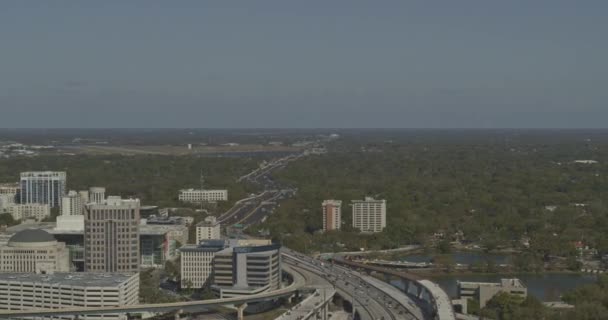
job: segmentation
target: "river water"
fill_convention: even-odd
[[[450,296],[455,298],[457,295],[457,281],[490,282],[499,282],[501,278],[519,278],[527,286],[529,294],[542,301],[556,301],[560,299],[560,296],[566,292],[583,285],[595,282],[597,276],[588,274],[554,273],[532,274],[528,273],[524,274],[516,274],[506,275],[489,275],[485,274],[481,275],[470,274],[464,275],[442,275],[431,279],[440,285]],[[509,263],[509,255],[476,253],[472,252],[459,252],[452,254],[453,262],[463,264],[469,264],[477,262],[483,262],[491,259],[497,264],[502,264]],[[426,255],[409,255],[400,259],[412,262],[430,262],[433,257]],[[403,290],[403,284],[398,280],[394,280],[390,282]]]

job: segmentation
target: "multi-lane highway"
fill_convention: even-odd
[[[271,173],[286,166],[289,162],[294,161],[302,157],[302,154],[297,154],[284,157],[270,162],[246,175],[239,178],[238,181],[251,183],[261,187],[264,191],[236,202],[234,206],[218,218],[222,225],[230,225],[239,224],[246,228],[254,224],[262,222],[275,208],[280,200],[293,196],[298,191],[294,188],[281,187],[271,178]]]
[[[350,302],[353,308],[359,315],[360,319],[408,319],[427,319],[427,317],[419,307],[402,292],[387,284],[383,284],[381,281],[368,277],[350,269],[317,260],[299,253],[283,248],[283,262],[288,265],[316,274],[330,282],[338,294]]]

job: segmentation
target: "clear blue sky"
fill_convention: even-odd
[[[556,0],[360,1],[356,0],[196,1],[44,1],[4,0],[0,2],[0,127],[426,127],[475,127],[486,128],[503,127],[608,127],[608,0]]]

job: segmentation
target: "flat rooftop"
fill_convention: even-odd
[[[41,282],[60,285],[94,287],[114,287],[126,281],[133,276],[133,274],[127,273],[98,273],[76,272],[71,272],[67,273],[42,274],[28,273],[0,273],[0,281],[29,282]]]
[[[483,286],[506,287],[513,287],[524,288],[526,287],[524,283],[520,280],[516,278],[503,278],[498,282],[474,282],[458,281],[458,284],[462,286],[468,287]]]
[[[66,230],[62,229],[58,230],[55,229],[56,223],[54,222],[37,222],[33,223],[24,223],[7,228],[3,233],[5,235],[11,235],[26,229],[43,229],[51,234],[70,235],[84,235],[84,230],[72,230],[68,229]],[[179,230],[188,229],[184,225],[178,224],[158,225],[155,224],[151,225],[139,225],[140,231],[140,235],[149,236],[161,236],[173,230]]]

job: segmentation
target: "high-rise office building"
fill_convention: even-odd
[[[61,207],[61,198],[65,195],[66,189],[66,172],[40,171],[38,172],[21,172],[20,193],[20,202],[23,204],[31,204],[35,203],[42,204],[47,204],[51,207]]]
[[[139,233],[140,211],[140,201],[136,199],[121,199],[120,197],[110,196],[102,203],[91,203],[86,205],[84,221],[85,221],[85,271],[92,272],[138,272],[140,264],[140,240]]]
[[[86,202],[95,203],[103,203],[105,199],[105,191],[106,191],[104,187],[91,187],[89,188],[88,197],[88,201]]]
[[[339,230],[341,227],[341,209],[342,201],[338,200],[326,200],[322,202],[323,225],[323,231]]]
[[[78,215],[82,215],[83,213],[85,202],[81,194],[75,191],[69,191],[67,195],[63,196],[62,199],[61,215],[63,216]]]
[[[220,232],[221,226],[219,221],[213,216],[205,217],[205,220],[201,222],[196,225],[196,242],[197,244],[204,240],[208,240],[219,239],[221,238]]]
[[[386,226],[386,200],[377,200],[371,197],[366,197],[365,200],[352,200],[352,224],[354,228],[358,229],[362,232],[373,232],[371,233],[381,232]]]

